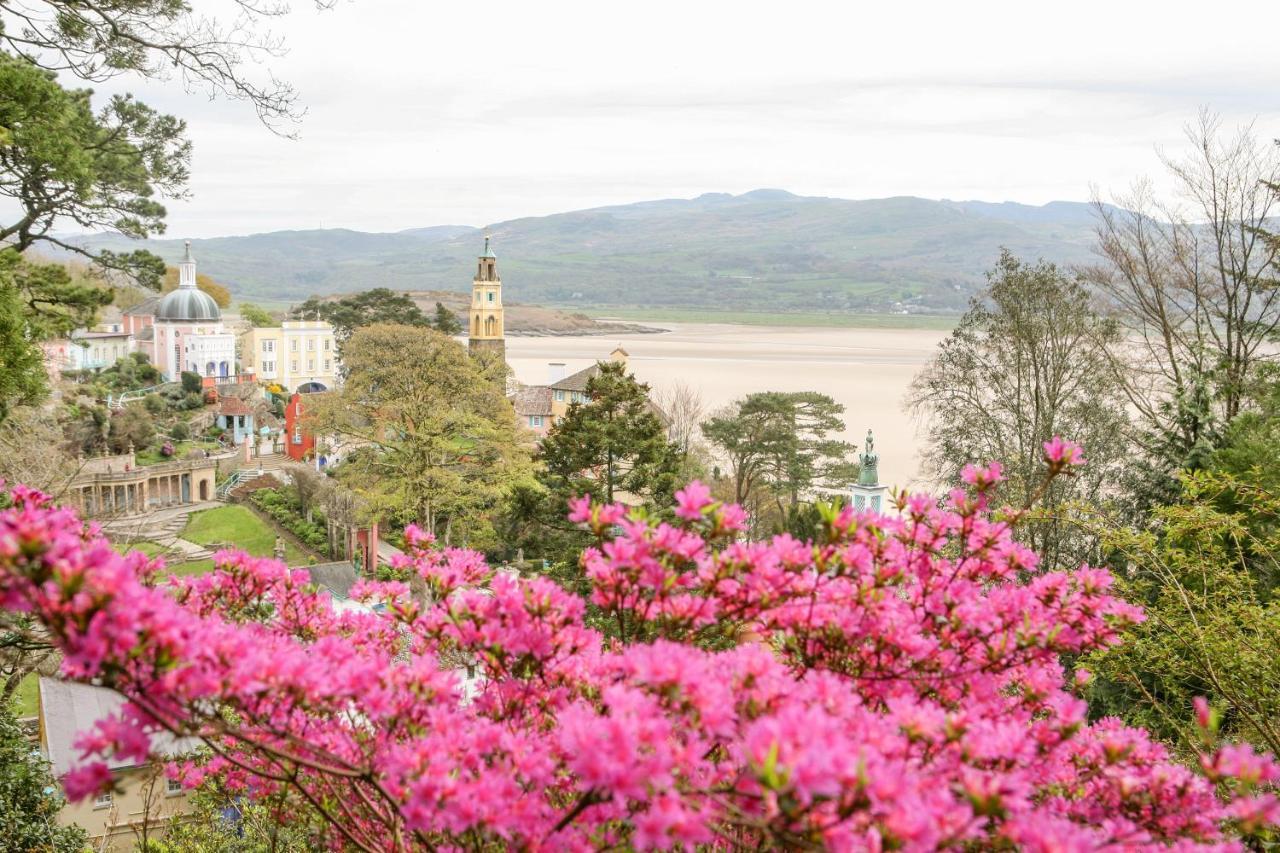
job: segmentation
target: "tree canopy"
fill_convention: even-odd
[[[763,486],[770,490],[784,508],[795,506],[816,488],[837,490],[856,481],[857,473],[853,445],[831,437],[844,429],[843,408],[828,395],[817,392],[762,392],[749,395],[716,413],[702,425],[703,435],[729,462],[734,484],[734,502],[748,504],[756,488]]]
[[[333,325],[338,342],[343,342],[359,329],[378,324],[390,324],[428,328],[436,327],[435,322],[422,311],[407,294],[397,293],[386,288],[374,288],[351,295],[334,299],[313,296],[291,309],[290,316],[296,319],[322,319]]]
[[[367,501],[374,512],[399,524],[415,523],[445,541],[492,545],[491,512],[515,484],[530,477],[530,454],[502,388],[484,376],[459,343],[434,330],[402,325],[377,324],[356,330],[343,346],[346,379],[338,392],[310,397],[305,416],[316,434],[334,434],[354,447],[336,471],[340,480]]]
[[[252,303],[241,303],[238,305],[240,316],[253,327],[273,327],[278,325],[277,319],[264,309]]]
[[[1117,324],[1091,311],[1089,295],[1082,283],[1047,262],[1029,264],[1004,251],[990,275],[989,283],[912,384],[907,404],[926,421],[927,444],[923,454],[928,471],[944,484],[957,484],[966,465],[993,459],[1003,460],[1008,480],[1002,497],[1016,507],[1031,503],[1041,485],[1038,473],[1042,444],[1055,434],[1069,435],[1089,449],[1090,464],[1075,478],[1059,480],[1046,503],[1050,513],[1068,499],[1099,502],[1120,480],[1129,437],[1123,394],[1112,370],[1111,347],[1120,347]],[[1083,556],[1071,527],[1055,519],[1029,528],[1030,539],[1047,559],[1080,560]]]
[[[538,457],[543,466],[542,480],[561,502],[557,510],[562,512],[568,497],[588,494],[610,503],[626,494],[630,499],[647,505],[665,504],[674,492],[678,455],[668,439],[665,425],[649,399],[649,387],[627,372],[625,364],[618,362],[600,362],[584,388],[585,401],[572,402],[563,418],[554,425],[542,442]]]
[[[185,191],[191,149],[181,120],[159,113],[128,95],[113,96],[95,112],[89,90],[65,90],[50,73],[21,58],[0,52],[0,155],[0,197],[11,201],[16,213],[0,226],[0,240],[22,251],[42,243],[92,258],[103,269],[121,272],[154,290],[164,266],[145,249],[127,253],[93,252],[55,236],[53,226],[69,222],[86,229],[108,229],[137,239],[163,233],[165,210],[157,196],[181,197]]]

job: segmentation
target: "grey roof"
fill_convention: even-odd
[[[116,713],[124,702],[123,698],[112,690],[45,677],[39,677],[39,704],[43,742],[55,778],[59,778],[81,762],[80,752],[74,745],[78,736],[92,728],[98,722]],[[201,742],[195,738],[176,738],[167,733],[154,733],[151,737],[151,752],[166,756],[180,756],[194,751]],[[106,761],[112,770],[135,766],[129,761],[111,757]]]
[[[547,386],[522,387],[512,396],[512,401],[515,412],[518,416],[543,415],[550,415],[552,411],[552,388]]]
[[[328,589],[335,598],[344,599],[349,597],[350,591],[359,578],[353,564],[347,560],[342,562],[332,562],[303,567],[309,572],[311,582]]]
[[[215,321],[221,319],[220,310],[211,296],[197,289],[181,287],[164,295],[156,308],[156,320],[193,321]]]
[[[122,314],[132,316],[140,316],[153,315],[162,297],[158,295],[148,297],[133,307],[125,310]]]
[[[549,385],[551,389],[566,391],[585,391],[589,380],[599,372],[599,362]]]

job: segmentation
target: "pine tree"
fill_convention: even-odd
[[[433,326],[442,333],[451,336],[458,335],[462,330],[462,325],[454,313],[447,308],[440,302],[436,302]]]
[[[659,506],[668,504],[677,485],[678,455],[667,437],[667,429],[649,399],[649,387],[627,373],[622,363],[602,363],[585,388],[586,402],[574,402],[561,422],[554,426],[543,442],[540,456],[545,468],[544,483],[553,494],[564,499],[586,493],[611,503],[625,493],[645,503]]]

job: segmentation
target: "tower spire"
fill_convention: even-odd
[[[179,288],[195,289],[197,285],[196,282],[196,263],[191,251],[191,243],[188,239],[184,245],[184,256],[179,265]]]

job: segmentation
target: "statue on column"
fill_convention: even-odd
[[[860,470],[858,484],[864,486],[878,486],[878,456],[874,450],[874,439],[872,431],[868,429],[865,441],[865,451],[859,455]]]

